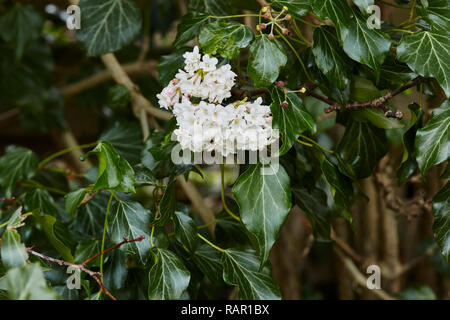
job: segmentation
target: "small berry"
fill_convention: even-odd
[[[261,30],[265,30],[267,26],[265,25],[267,24],[261,23],[259,26]]]
[[[278,81],[277,83],[277,87],[280,88],[284,87],[285,85],[286,84],[282,81]]]
[[[270,12],[266,12],[264,15],[265,20],[266,19],[270,19],[271,17],[271,16]]]
[[[284,101],[281,106],[285,109],[287,108],[289,104],[288,103],[287,101]]]
[[[266,13],[268,11],[268,7],[263,7],[261,11],[264,13]]]
[[[289,30],[287,29],[283,29],[282,31],[283,35],[287,35],[285,36],[289,35]]]
[[[291,15],[289,14],[286,15],[286,20],[289,20],[287,21],[291,20]]]
[[[300,92],[304,94],[305,92],[306,94],[306,90],[307,91],[305,87],[302,87],[300,90]]]
[[[261,31],[261,29],[260,25],[256,25],[256,29],[257,31]]]
[[[270,34],[268,37],[269,40],[273,40],[274,39],[274,35]]]
[[[283,10],[286,11],[288,11],[288,7],[287,6],[283,6]]]

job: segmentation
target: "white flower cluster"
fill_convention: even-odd
[[[223,106],[222,102],[231,96],[231,89],[234,85],[236,74],[231,71],[231,66],[227,64],[217,68],[218,60],[207,55],[201,55],[197,46],[193,51],[184,54],[185,66],[161,93],[157,95],[161,107],[167,109],[173,107],[173,112],[179,126],[174,132],[183,149],[189,149],[194,152],[209,151],[220,151],[224,156],[235,153],[240,150],[258,151],[275,141],[278,137],[278,131],[272,129],[272,119],[269,106],[262,105],[262,99],[260,98],[253,102],[239,101]],[[193,97],[202,99],[197,105],[191,101]]]

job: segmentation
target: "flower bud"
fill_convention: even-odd
[[[261,11],[264,13],[266,13],[268,11],[268,7],[263,7]]]
[[[261,29],[260,25],[256,25],[256,29],[257,31],[261,31]]]
[[[279,88],[283,88],[285,85],[286,84],[282,81],[278,81],[277,83],[277,87]]]
[[[288,7],[287,6],[283,6],[283,10],[286,11],[288,11]]]
[[[259,25],[259,26],[261,30],[265,30],[266,28],[266,24],[262,23]]]
[[[282,29],[282,31],[283,35],[284,35],[288,36],[289,34],[289,30],[287,29]]]
[[[300,90],[300,92],[304,94],[305,92],[306,94],[306,90],[307,91],[305,87],[302,87]]]
[[[284,101],[281,106],[282,106],[282,108],[286,109],[288,106],[289,105],[287,101]]]
[[[266,12],[264,15],[265,20],[266,19],[270,19],[271,17],[271,16],[270,12]]]
[[[289,14],[286,15],[286,20],[289,20],[287,21],[291,20],[291,15]]]
[[[272,34],[271,33],[268,37],[269,40],[273,40],[274,39],[274,35]]]

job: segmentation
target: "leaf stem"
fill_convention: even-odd
[[[103,233],[102,238],[101,251],[102,253],[100,257],[100,273],[103,274],[103,254],[105,250],[104,247],[105,249],[106,232],[108,220],[108,216],[110,209],[111,203],[114,196],[115,196],[114,191],[112,191],[108,201],[106,212],[105,216]],[[103,275],[102,278],[103,280]]]
[[[98,141],[92,143],[81,145],[76,146],[64,149],[51,155],[40,162],[38,166],[40,168],[44,166],[47,163],[56,158],[60,156],[78,149],[82,149],[92,147],[98,144]]]
[[[231,217],[238,221],[240,221],[240,218],[231,211],[228,207],[225,200],[224,189],[224,164],[222,164],[220,165],[221,169],[221,197],[224,209]]]
[[[322,150],[329,153],[333,154],[335,152],[331,150],[330,150],[326,148],[325,148],[318,143],[312,139],[304,135],[300,135],[300,137],[304,139],[318,147]]]
[[[24,183],[20,184],[24,187],[32,187],[45,190],[47,191],[61,195],[66,195],[66,192],[63,191],[56,188],[48,187],[43,185],[38,182],[31,179],[28,179],[30,180],[26,180]]]
[[[199,238],[206,242],[209,245],[217,250],[221,252],[225,252],[226,250],[219,247],[214,244],[200,234],[197,234]]]
[[[154,243],[153,238],[154,234],[155,226],[153,225],[151,230],[150,241],[152,248],[155,246]]]
[[[232,18],[249,17],[259,17],[259,15],[257,14],[238,14],[238,15],[220,16],[209,16],[209,18],[214,19],[227,19]]]
[[[217,222],[217,219],[215,219],[213,220],[208,223],[203,225],[197,226],[197,229],[201,229],[206,228],[212,225]]]

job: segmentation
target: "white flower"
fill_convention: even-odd
[[[170,82],[168,86],[164,88],[160,94],[157,94],[158,102],[160,106],[166,109],[173,106],[176,103],[180,100],[181,94],[179,82],[176,78]]]
[[[185,65],[184,69],[190,74],[194,74],[200,67],[201,60],[201,56],[199,52],[199,48],[195,45],[193,52],[186,52],[183,56],[185,59]]]

